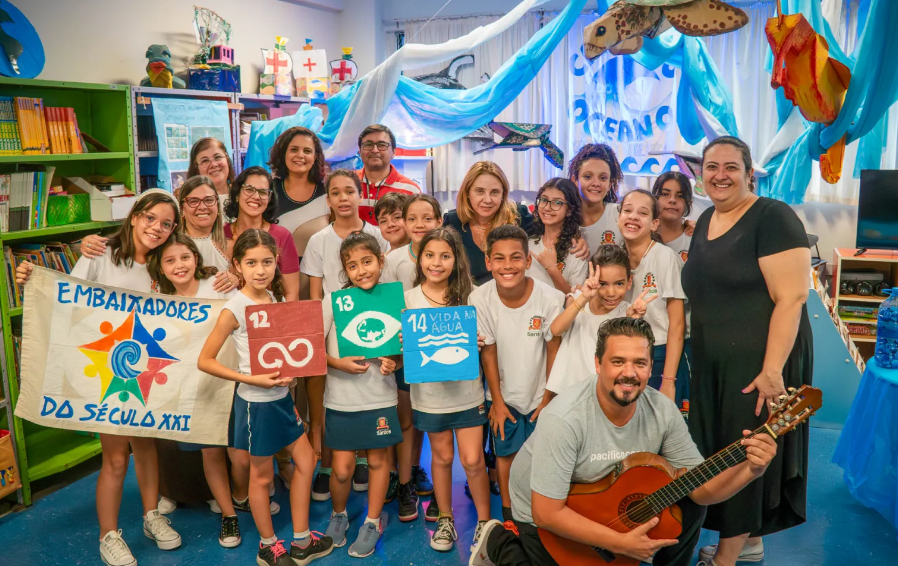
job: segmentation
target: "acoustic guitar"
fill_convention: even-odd
[[[740,439],[691,470],[676,469],[662,457],[651,453],[634,453],[618,463],[608,475],[597,482],[589,484],[573,484],[567,499],[568,507],[590,520],[624,534],[659,515],[661,520],[647,535],[654,539],[675,539],[682,533],[682,513],[675,503],[726,470],[747,460],[746,451]],[[792,430],[811,416],[822,406],[822,391],[809,386],[803,386],[797,390],[790,388],[790,394],[781,396],[779,405],[771,405],[770,416],[764,425],[751,433],[750,437],[766,433],[774,439]],[[604,549],[593,547],[563,538],[539,527],[539,536],[546,549],[560,566],[602,566],[610,563],[616,566],[637,566],[641,562],[626,556],[617,556]]]

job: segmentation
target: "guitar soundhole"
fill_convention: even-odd
[[[623,523],[628,529],[632,529],[645,522],[650,519],[653,515],[647,504],[643,502],[647,494],[635,493],[629,495],[620,502],[618,510],[618,514],[621,518]]]

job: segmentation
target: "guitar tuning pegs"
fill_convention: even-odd
[[[788,398],[788,396],[786,395],[780,395],[779,398],[780,403],[784,403]]]
[[[793,387],[789,387],[787,390],[790,395],[795,394],[797,391],[797,389]]]

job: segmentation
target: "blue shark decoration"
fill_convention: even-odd
[[[474,152],[475,155],[494,148],[510,148],[516,151],[523,151],[534,148],[541,149],[547,160],[559,169],[563,169],[564,163],[564,155],[561,149],[550,140],[549,136],[552,126],[547,124],[507,123],[503,122],[491,122],[487,125],[494,132],[499,135],[502,139]]]
[[[405,310],[402,315],[403,355],[405,378],[408,383],[423,383],[471,380],[479,378],[479,358],[477,347],[476,311],[473,306]]]

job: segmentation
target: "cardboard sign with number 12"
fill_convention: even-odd
[[[377,285],[369,290],[354,288],[337,291],[331,294],[334,320],[337,334],[339,357],[358,356],[373,358],[399,354],[402,350],[399,338],[401,312],[405,308],[404,293],[401,283],[396,282]]]
[[[280,371],[280,377],[305,377],[327,374],[322,310],[320,301],[299,301],[295,302],[255,305],[247,307],[245,312],[250,354],[250,367],[253,375],[265,374]]]

